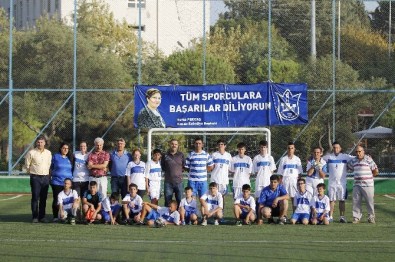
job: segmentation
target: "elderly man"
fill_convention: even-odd
[[[94,140],[95,149],[88,157],[88,168],[90,171],[90,181],[96,181],[98,189],[98,192],[102,193],[103,198],[107,196],[107,189],[108,185],[107,176],[107,168],[109,163],[110,157],[109,153],[103,150],[104,140],[99,137]]]
[[[126,196],[127,192],[126,176],[125,176],[128,163],[132,160],[132,156],[125,148],[126,142],[123,138],[117,139],[117,146],[115,150],[110,154],[110,160],[111,182],[111,193],[121,193],[122,199]]]
[[[33,218],[32,222],[36,223],[40,222],[45,223],[47,222],[45,215],[46,203],[49,186],[50,177],[49,172],[51,164],[52,159],[52,155],[49,150],[45,149],[46,142],[45,137],[41,136],[36,139],[36,147],[28,152],[25,159],[25,163],[28,175],[30,173],[30,183],[32,195],[31,202],[32,218]]]
[[[357,146],[355,152],[357,157],[348,161],[347,167],[349,171],[354,173],[353,200],[353,223],[359,223],[362,216],[361,209],[362,199],[365,199],[367,205],[368,217],[368,223],[375,223],[374,198],[374,182],[373,177],[378,176],[379,172],[376,164],[370,156],[365,155],[365,149],[361,146]]]

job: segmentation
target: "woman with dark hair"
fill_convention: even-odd
[[[58,213],[59,209],[58,204],[58,194],[63,190],[64,184],[64,180],[67,178],[72,179],[72,154],[70,150],[70,145],[64,142],[60,145],[58,153],[53,155],[52,160],[50,171],[51,177],[51,186],[53,194],[53,201],[52,205],[53,217],[53,222],[58,222]]]
[[[163,119],[158,110],[158,108],[161,103],[161,91],[155,88],[151,88],[146,91],[146,93],[147,105],[139,112],[137,121],[138,123],[138,128],[163,128],[165,127],[165,123]]]

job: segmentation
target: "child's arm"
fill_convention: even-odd
[[[148,177],[145,177],[145,181],[146,189],[147,194],[149,194],[149,181]]]

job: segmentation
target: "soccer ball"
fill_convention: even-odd
[[[163,227],[167,224],[164,223],[166,222],[159,218],[157,219],[156,219],[154,223],[155,225],[155,227]]]

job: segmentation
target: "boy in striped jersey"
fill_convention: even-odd
[[[160,158],[161,160],[161,151],[158,149],[154,149],[152,155],[152,160],[148,161],[146,165],[145,171],[146,187],[152,204],[158,205],[158,201],[160,197],[160,188],[161,178],[162,172]]]
[[[208,153],[203,150],[203,140],[200,138],[195,138],[194,143],[194,147],[195,147],[194,151],[190,152],[185,162],[185,169],[189,172],[188,177],[188,186],[192,187],[194,195],[201,197],[207,190],[207,172],[209,172],[213,169],[214,165],[212,158]]]

